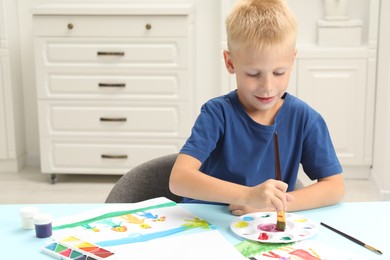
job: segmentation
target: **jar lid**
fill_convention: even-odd
[[[39,213],[35,215],[34,214],[33,221],[34,219],[34,224],[39,224],[37,225],[43,224],[47,224],[52,222],[52,216],[50,214],[44,213]]]
[[[33,218],[34,215],[38,213],[38,208],[29,206],[30,207],[24,207],[19,210],[20,216],[23,218]]]

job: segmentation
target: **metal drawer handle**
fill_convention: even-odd
[[[68,23],[67,28],[70,30],[74,28],[74,25],[72,23]]]
[[[127,120],[127,118],[114,118],[102,117],[101,116],[100,121],[105,122],[126,122]]]
[[[146,24],[145,27],[148,31],[149,30],[152,28],[152,25],[150,24]]]
[[[101,158],[106,159],[126,159],[129,157],[126,155],[115,155],[103,154],[102,153]]]
[[[99,56],[124,56],[125,54],[125,52],[108,52],[98,51],[97,54]]]
[[[124,83],[99,83],[99,85],[98,83],[99,87],[108,87],[121,88],[126,87],[126,84]]]

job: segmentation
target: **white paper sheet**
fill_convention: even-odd
[[[217,230],[212,230],[210,231],[181,235],[157,239],[145,242],[126,245],[116,251],[117,259],[139,259],[137,260],[145,259],[150,260],[154,259],[165,260],[209,260],[213,259],[220,260],[241,260],[246,258],[241,255],[236,248],[229,243]]]

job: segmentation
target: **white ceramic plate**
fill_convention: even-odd
[[[318,229],[318,225],[314,222],[307,218],[293,213],[286,213],[286,228],[284,232],[275,230],[276,220],[276,212],[261,212],[257,213],[252,213],[241,216],[233,220],[230,225],[231,230],[239,236],[250,240],[267,243],[288,243],[303,240],[311,237],[317,233]]]

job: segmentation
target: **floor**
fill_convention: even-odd
[[[24,168],[18,173],[0,173],[0,204],[28,204],[51,203],[103,203],[112,188],[116,182],[121,176],[117,175],[110,176],[104,175],[57,175],[57,184],[51,184],[50,175],[40,173],[39,167],[29,167]],[[369,180],[346,180],[346,195],[343,201],[374,201],[379,199],[372,184]],[[306,184],[310,183],[310,180],[302,178],[302,182]]]

